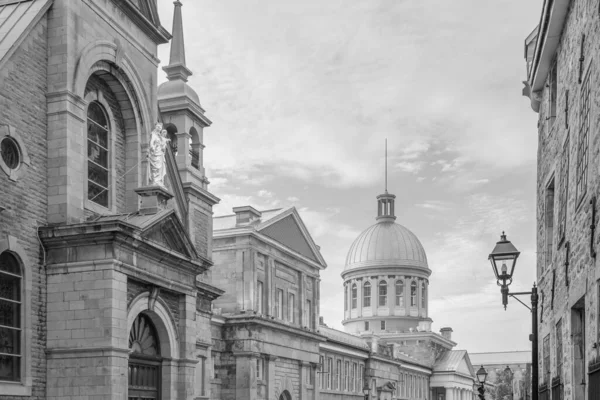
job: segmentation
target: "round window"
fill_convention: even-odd
[[[20,164],[20,154],[19,147],[16,141],[9,137],[4,137],[0,142],[0,150],[2,159],[8,168],[13,170],[18,168]]]

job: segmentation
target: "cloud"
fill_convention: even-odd
[[[421,171],[423,164],[422,162],[416,162],[404,161],[395,164],[395,168],[399,169],[401,171],[415,174]]]
[[[299,198],[294,196],[291,196],[287,198],[287,201],[294,203],[296,203],[300,200]]]
[[[416,206],[425,209],[442,212],[443,211],[447,211],[451,208],[451,204],[447,202],[438,200],[430,200],[423,203],[416,204]]]

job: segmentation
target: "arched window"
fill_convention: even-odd
[[[367,281],[364,285],[363,290],[363,307],[370,307],[371,305],[371,283]]]
[[[404,307],[404,283],[402,280],[398,280],[395,284],[395,292],[396,300],[395,305],[400,307]]]
[[[348,286],[346,285],[344,289],[344,310],[347,310],[348,308]]]
[[[93,101],[88,105],[87,118],[87,126],[88,178],[88,200],[105,207],[109,207],[109,130],[107,114],[100,103]]]
[[[22,274],[20,264],[16,257],[6,251],[0,254],[0,381],[19,381],[21,377],[21,359],[22,355],[21,338],[21,309],[22,301],[21,297],[22,287]]]
[[[411,306],[417,306],[417,283],[413,281],[411,284]]]
[[[357,287],[356,283],[352,285],[352,309],[356,309],[357,307]]]
[[[381,306],[387,306],[387,285],[386,281],[381,281],[379,284],[379,301],[378,305]]]
[[[421,307],[424,308],[426,307],[426,286],[425,282],[422,283],[421,302]]]
[[[161,360],[160,344],[156,329],[150,318],[144,314],[139,314],[133,323],[129,336],[129,348],[131,352],[129,360],[128,371],[128,398],[149,398],[158,399],[161,377],[161,370],[160,366]]]

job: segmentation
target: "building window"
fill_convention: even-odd
[[[371,283],[367,281],[364,285],[363,290],[363,307],[370,307],[371,305]]]
[[[422,282],[421,303],[421,307],[424,308],[426,307],[426,286],[425,282]]]
[[[349,385],[348,387],[349,381],[349,377],[350,373],[349,369],[350,369],[348,360],[346,361],[344,365],[344,390],[347,391],[349,390]]]
[[[276,311],[277,318],[279,319],[283,319],[283,299],[284,293],[282,289],[277,289]]]
[[[21,366],[22,348],[21,341],[22,335],[21,314],[22,298],[21,300],[22,284],[22,274],[20,264],[16,257],[10,253],[5,251],[0,254],[0,381],[19,381],[21,377]]]
[[[336,365],[336,369],[335,373],[336,379],[335,377],[336,384],[335,389],[339,391],[340,389],[341,391],[341,378],[342,362],[341,360],[337,360]]]
[[[312,304],[310,300],[306,300],[305,321],[305,326],[309,328],[309,329],[312,328]]]
[[[352,368],[352,377],[351,390],[355,392],[357,391],[357,386],[358,380],[357,382],[358,367],[357,363],[353,363]]]
[[[546,267],[552,264],[553,249],[554,223],[554,176],[546,188],[545,199],[545,263]]]
[[[363,379],[364,375],[364,365],[361,364],[359,367],[359,372],[357,386],[357,392],[362,392]]]
[[[404,307],[404,283],[402,280],[398,280],[395,284],[395,289],[396,303],[395,301],[396,306],[400,307]]]
[[[202,357],[199,361],[198,370],[199,375],[197,378],[199,381],[200,390],[200,394],[204,397],[206,389],[206,381],[205,377],[206,371],[206,358]]]
[[[320,355],[319,364],[319,372],[321,373],[317,374],[320,376],[319,383],[319,388],[322,389],[325,387],[325,377],[326,379],[324,367],[325,369],[325,359],[323,355]]]
[[[576,183],[576,190],[577,202],[581,201],[586,191],[587,183],[588,161],[588,141],[590,122],[590,95],[589,72],[582,85],[581,90],[579,117],[580,122],[579,131],[577,154]]]
[[[558,210],[559,214],[558,219],[558,232],[557,236],[558,246],[564,240],[566,231],[567,200],[568,198],[568,183],[569,161],[569,138],[566,139],[562,152],[560,171],[560,179],[559,196],[558,203],[559,201]]]
[[[348,309],[348,286],[346,285],[344,289],[344,310],[347,311]]]
[[[543,340],[543,350],[542,348],[543,356],[543,381],[549,384],[550,382],[550,354],[549,347],[550,339],[550,335],[546,335]]]
[[[556,59],[551,68],[550,72],[548,76],[549,82],[548,112],[547,123],[547,134],[550,134],[556,117],[557,101],[557,64]]]
[[[354,284],[352,286],[352,309],[356,309],[357,307],[357,286],[358,285]]]
[[[381,281],[379,284],[379,306],[387,306],[387,285],[386,281]]]
[[[256,310],[258,314],[262,314],[263,313],[264,305],[264,297],[263,286],[263,282],[257,280],[256,304]]]
[[[294,314],[295,308],[295,295],[291,293],[290,293],[288,297],[288,318],[289,322],[294,323],[295,323],[295,312]]]
[[[414,280],[411,284],[411,307],[416,307],[417,305],[417,284]]]
[[[333,358],[328,358],[327,369],[327,389],[332,389],[333,371]]]
[[[20,165],[20,154],[19,147],[16,141],[11,137],[6,136],[0,140],[0,150],[1,158],[7,168],[13,170],[17,169]]]
[[[88,177],[88,200],[108,208],[109,204],[109,128],[107,115],[100,103],[94,101],[88,104],[87,119],[87,137],[88,169],[87,173]]]
[[[386,328],[386,322],[387,321],[384,320],[380,321],[380,328],[381,330],[385,330]]]
[[[369,321],[365,321],[364,324],[364,329],[365,331],[369,331],[370,326],[369,325]]]
[[[263,380],[264,378],[264,359],[260,358],[259,357],[256,361],[256,378],[259,380]]]
[[[562,318],[556,325],[556,376],[562,380],[562,367],[563,362],[562,327]]]

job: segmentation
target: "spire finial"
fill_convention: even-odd
[[[388,161],[387,154],[387,138],[385,138],[385,193],[388,193],[387,188],[387,159]]]
[[[184,37],[183,33],[182,14],[181,8],[183,4],[178,0],[173,3],[175,7],[173,18],[172,37],[171,44],[169,65],[162,68],[167,74],[167,78],[170,80],[174,80],[179,79],[185,82],[192,73],[186,66],[185,53]]]

